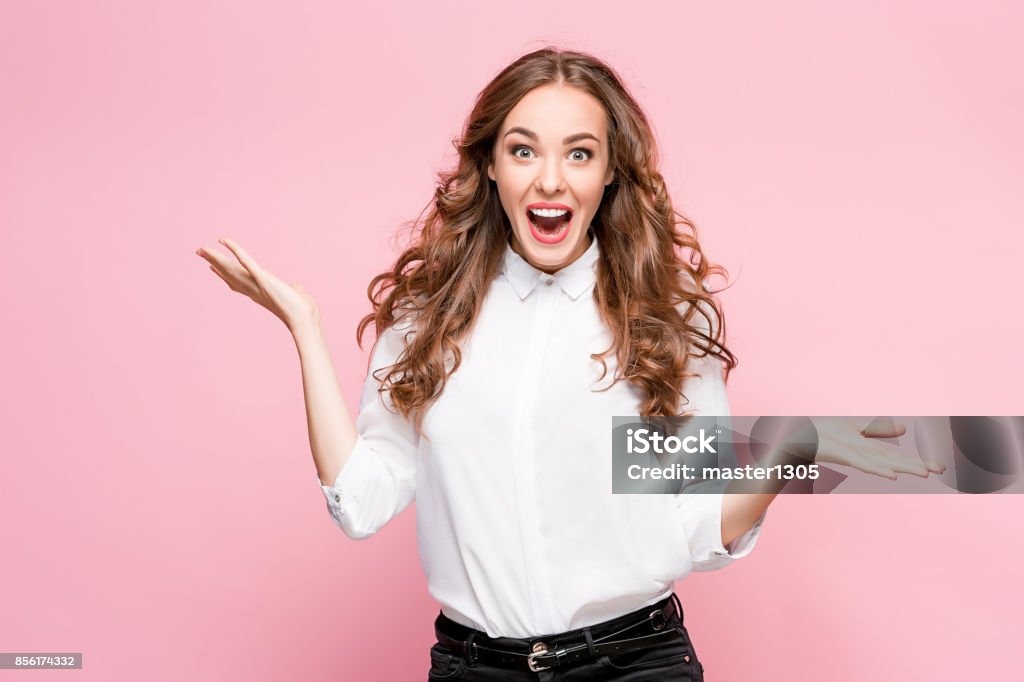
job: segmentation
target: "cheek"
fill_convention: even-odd
[[[599,206],[603,197],[605,187],[601,178],[597,178],[596,181],[589,181],[582,187],[577,195],[586,208],[589,213],[593,214]]]
[[[498,191],[503,203],[507,209],[512,209],[518,206],[523,199],[529,188],[529,180],[521,173],[512,170],[499,174],[497,184]]]
[[[506,182],[498,183],[498,189],[500,202],[508,218],[514,226],[518,223],[516,214],[519,210],[519,206],[522,195],[514,188],[510,186]]]
[[[502,168],[500,172],[500,176],[503,184],[510,190],[514,191],[528,187],[533,180],[533,175],[529,169],[517,165],[509,164]]]

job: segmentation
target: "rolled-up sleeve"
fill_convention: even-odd
[[[693,571],[711,571],[723,568],[733,561],[750,554],[757,542],[766,512],[761,515],[751,528],[726,546],[722,542],[722,508],[725,492],[692,492],[677,493],[677,508],[680,524],[683,528],[689,546]],[[708,486],[707,491],[724,488],[723,482],[716,481],[712,487],[707,482],[699,485]]]
[[[711,571],[723,568],[735,560],[748,555],[757,543],[767,509],[746,532],[725,546],[722,541],[722,508],[728,481],[706,480],[684,486],[683,492],[675,494],[675,507],[681,527],[690,551],[693,571]],[[690,400],[685,409],[699,415],[717,417],[724,428],[729,429],[731,414],[724,379],[724,365],[720,359],[710,354],[700,358],[692,357],[687,371],[697,374],[686,379],[682,393]],[[696,323],[707,330],[706,322],[699,315]]]
[[[329,512],[335,523],[351,538],[359,540],[370,537],[411,503],[415,497],[416,455],[419,444],[419,435],[412,424],[395,411],[387,391],[379,392],[380,383],[373,373],[394,363],[405,346],[405,334],[409,325],[397,323],[382,332],[373,349],[369,370],[364,383],[356,422],[357,438],[354,448],[332,485],[324,485],[317,479],[325,496]]]

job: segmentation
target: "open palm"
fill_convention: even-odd
[[[298,325],[311,321],[319,321],[319,312],[315,301],[298,283],[288,284],[260,265],[238,244],[230,239],[224,238],[217,241],[229,249],[234,259],[215,250],[200,248],[195,252],[210,263],[210,268],[233,290],[246,296],[278,317],[293,332]]]
[[[933,460],[924,460],[902,454],[890,445],[871,439],[900,437],[906,434],[906,426],[889,420],[875,420],[834,417],[810,417],[817,434],[818,447],[814,462],[836,464],[853,467],[864,472],[896,480],[898,473],[908,473],[927,478],[930,473],[943,473],[946,465]]]

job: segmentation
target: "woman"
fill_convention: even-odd
[[[293,334],[301,359],[311,448],[332,519],[355,540],[370,537],[415,498],[419,549],[431,593],[440,604],[429,679],[506,680],[703,679],[703,669],[686,629],[673,583],[695,570],[717,570],[752,551],[774,492],[748,495],[611,495],[610,416],[729,415],[724,382],[737,361],[724,344],[723,315],[704,281],[721,268],[706,261],[691,223],[674,211],[661,176],[653,134],[644,114],[611,68],[589,55],[543,48],[508,65],[480,94],[458,145],[459,167],[441,176],[433,205],[412,246],[368,288],[374,311],[360,322],[357,339],[372,321],[378,332],[356,422],[352,422],[339,392],[313,300],[299,284],[285,285],[234,242],[222,239],[239,263],[211,250],[198,251],[233,290],[246,294],[281,318]],[[900,462],[893,465],[926,476],[925,468]]]

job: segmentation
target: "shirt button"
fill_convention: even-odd
[[[550,286],[554,283],[554,279],[549,277],[544,280],[546,285],[549,286]]]
[[[334,498],[335,502],[340,502],[340,496],[338,495],[334,495]]]

